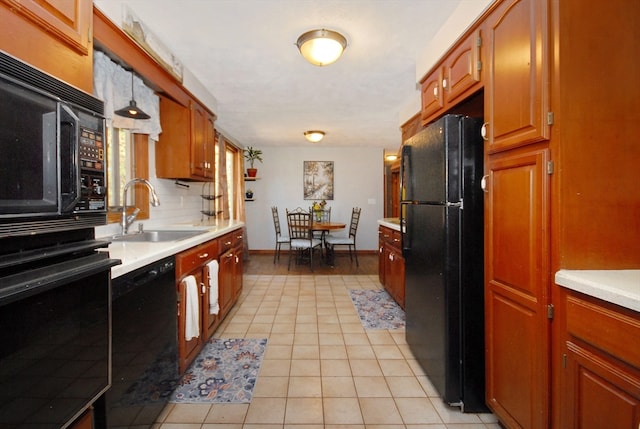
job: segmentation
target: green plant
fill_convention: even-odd
[[[250,168],[254,168],[254,163],[256,160],[262,162],[262,150],[256,149],[254,149],[254,148],[250,146],[244,149],[244,155],[245,159],[249,162],[250,166]]]

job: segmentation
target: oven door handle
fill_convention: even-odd
[[[9,303],[50,290],[106,270],[121,263],[120,259],[111,259],[103,252],[96,252],[95,254],[38,268],[1,278],[0,283],[0,307]]]

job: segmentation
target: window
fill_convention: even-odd
[[[131,178],[131,173],[134,160],[131,134],[127,129],[113,128],[109,128],[107,131],[107,170],[108,195],[108,203],[109,211],[116,211],[121,210],[123,204],[121,201],[123,189],[125,185]],[[130,205],[132,200],[130,199],[127,205]]]

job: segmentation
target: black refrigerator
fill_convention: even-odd
[[[405,309],[406,313],[406,338],[411,350],[446,404],[459,407],[464,412],[487,412],[485,403],[484,362],[483,247],[483,193],[481,187],[483,164],[483,142],[480,131],[483,120],[459,115],[446,115],[405,142],[402,149],[401,168],[401,220],[402,242],[406,273]]]

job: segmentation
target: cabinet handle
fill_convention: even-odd
[[[235,263],[238,264],[239,263],[239,259],[237,255],[235,257]]]
[[[483,140],[487,141],[488,139],[488,129],[487,129],[489,124],[488,122],[484,122],[481,128],[481,135],[483,139]]]
[[[227,255],[227,258],[231,258],[235,255],[233,253],[229,253],[231,254]]]
[[[206,287],[204,283],[200,283],[201,289],[203,296],[206,292]]]
[[[379,253],[383,253],[383,247],[380,247],[379,249]]]
[[[230,241],[223,243],[227,246],[232,244],[232,242]]]
[[[442,80],[442,85],[443,89],[447,88],[447,80],[445,79]]]
[[[438,85],[436,85],[435,87],[434,85],[433,92],[434,98],[437,99],[438,97]]]
[[[481,188],[483,191],[483,192],[487,193],[489,192],[488,187],[488,182],[489,175],[484,175],[481,180]]]
[[[389,254],[389,258],[387,258],[391,261],[394,261],[394,255],[395,254],[391,253]]]
[[[208,257],[209,256],[208,253],[202,253],[204,254],[200,254],[199,257],[200,259],[204,259]]]

